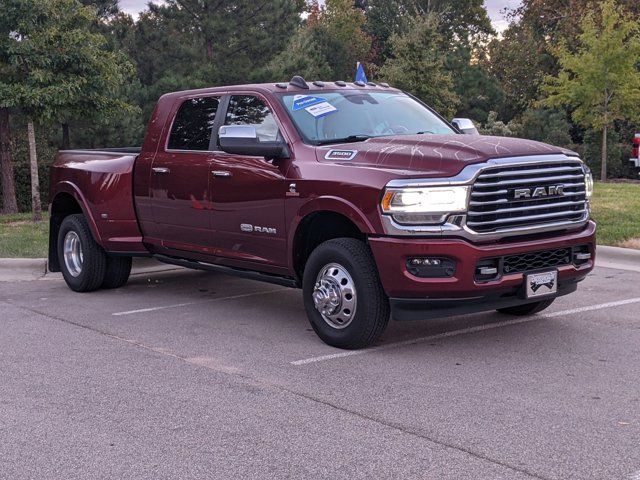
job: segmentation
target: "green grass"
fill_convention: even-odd
[[[0,216],[0,258],[42,258],[47,257],[48,251],[48,236],[49,224],[48,215],[43,213],[43,221],[36,223],[32,222],[30,213],[26,214],[6,215]]]
[[[598,225],[598,243],[608,245],[616,245],[640,249],[640,183],[596,183],[594,195],[592,199],[592,214]],[[48,252],[48,215],[44,214],[43,222],[35,223],[31,222],[31,213],[0,216],[0,258],[14,257],[29,258],[46,257]]]
[[[597,182],[595,186],[594,194],[591,202],[592,216],[598,225],[597,238],[599,244],[624,246],[634,248],[640,248],[640,183],[603,183]]]

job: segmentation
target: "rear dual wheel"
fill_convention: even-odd
[[[115,257],[107,255],[100,245],[96,243],[92,235],[87,221],[83,214],[75,214],[66,217],[62,223],[58,235],[58,256],[63,277],[70,289],[79,292],[87,292],[96,290],[100,288],[118,288],[127,282],[131,268],[131,257]]]

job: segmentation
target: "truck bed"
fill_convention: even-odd
[[[143,253],[147,251],[142,244],[142,237],[138,224],[134,206],[133,189],[133,171],[135,161],[141,151],[140,147],[65,150],[59,152],[50,169],[50,186],[52,206],[58,202],[70,202],[72,198],[82,209],[97,242],[109,252]],[[52,218],[52,229],[56,228],[58,219]]]

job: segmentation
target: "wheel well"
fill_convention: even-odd
[[[49,259],[48,264],[50,272],[60,272],[60,265],[58,255],[57,243],[58,233],[61,225],[64,218],[72,214],[83,213],[81,207],[73,196],[67,193],[59,193],[53,200],[51,206],[49,244]]]
[[[293,263],[296,274],[301,279],[303,274],[305,265],[308,258],[311,253],[317,246],[326,241],[331,239],[343,237],[355,238],[363,241],[367,238],[350,219],[343,215],[335,212],[327,211],[318,211],[305,216],[298,226],[294,237],[293,248]]]

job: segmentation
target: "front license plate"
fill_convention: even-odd
[[[557,292],[557,271],[550,271],[525,275],[526,289],[526,298],[533,298],[553,294]]]

